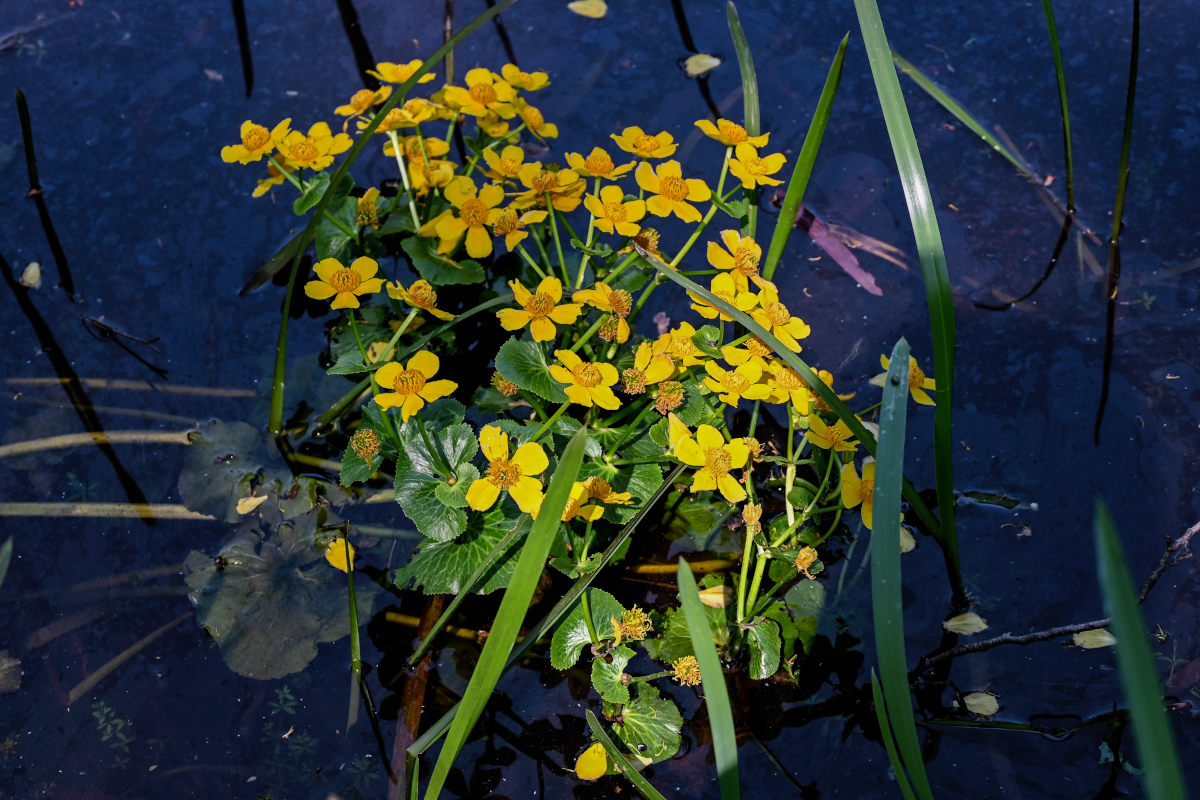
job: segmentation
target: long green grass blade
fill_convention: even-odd
[[[331,177],[329,186],[337,186],[369,142],[376,129],[391,109],[406,98],[408,92],[424,74],[428,72],[462,41],[487,21],[514,4],[518,0],[501,0],[475,18],[441,46],[404,82],[396,87],[391,96],[379,109]],[[316,204],[300,237],[290,273],[282,308],[280,328],[277,340],[268,423],[268,431],[276,436],[282,433],[287,345],[287,335],[291,301],[304,251],[315,236],[317,227],[333,192],[327,191]]]
[[[1165,712],[1155,659],[1147,641],[1147,632],[1142,620],[1129,572],[1113,522],[1103,504],[1096,504],[1094,530],[1099,578],[1106,608],[1112,621],[1112,631],[1117,640],[1116,657],[1119,676],[1128,703],[1147,796],[1151,800],[1184,800],[1186,793],[1169,721]]]
[[[933,99],[941,105],[966,127],[982,139],[992,149],[1008,161],[1027,178],[1033,180],[1035,176],[1029,170],[1013,153],[989,132],[965,109],[944,90],[936,84],[920,70],[892,49],[891,55],[894,62],[901,72],[911,79]]]
[[[703,690],[711,727],[714,756],[722,800],[736,800],[740,797],[737,740],[725,677],[694,577],[686,560],[680,557],[677,571],[679,596],[685,616],[694,653],[699,665]]]
[[[855,0],[859,21],[907,203],[923,274],[931,325],[936,385],[934,446],[941,543],[945,557],[956,606],[965,607],[967,602],[965,589],[962,582],[956,535],[953,469],[952,394],[954,370],[955,324],[952,290],[934,206],[914,134],[875,0]]]
[[[876,671],[872,667],[871,674],[871,685],[875,711],[885,749],[902,794],[905,800],[916,800],[898,752],[888,717],[887,707]]]
[[[13,538],[10,536],[0,547],[0,586],[2,586],[6,577],[11,561],[13,549]]]
[[[804,195],[828,122],[840,79],[844,57],[849,38],[848,33],[840,43],[830,68],[820,97],[801,150],[794,166],[762,269],[765,279],[771,280],[793,228],[795,218],[803,202]]]
[[[570,490],[582,463],[588,430],[584,425],[572,438],[562,453],[556,470],[550,481],[539,513],[524,544],[513,577],[497,612],[495,621],[449,730],[430,779],[425,798],[431,800],[438,798],[451,769],[468,736],[486,705],[503,671],[543,571],[549,551],[558,532],[561,515],[567,504]]]
[[[1109,242],[1114,245],[1118,242],[1123,221],[1123,212],[1129,175],[1129,155],[1131,147],[1133,118],[1140,49],[1140,0],[1134,0],[1131,33],[1131,45],[1122,141],[1118,179],[1118,186],[1113,215],[1113,226]],[[1116,292],[1116,282],[1110,273],[1109,290],[1110,296]]]
[[[901,492],[906,424],[906,405],[908,396],[909,348],[906,340],[902,337],[893,349],[884,386],[879,420],[880,430],[875,472],[873,524],[870,546],[873,625],[888,721],[894,734],[900,759],[919,797],[926,800],[933,795],[925,770],[912,709],[904,635],[900,551]]]
[[[602,725],[590,709],[585,711],[585,715],[588,726],[597,740],[604,748],[609,757],[616,763],[622,774],[646,800],[666,800],[629,761],[621,750],[611,739],[607,734]]]
[[[769,346],[786,365],[797,372],[846,424],[872,455],[876,453],[876,438],[857,417],[797,354],[787,349],[779,340],[747,314],[714,295],[705,288],[667,266],[663,261],[639,246],[635,241],[634,246],[640,256],[666,277],[728,315]],[[914,512],[928,529],[938,536],[939,524],[911,483],[904,481],[904,496]]]
[[[1043,8],[1054,61],[1064,139],[1065,175],[1068,214],[1075,212],[1073,160],[1070,131],[1070,123],[1065,76],[1061,47],[1053,10],[1051,0],[1042,0]]]
[[[744,105],[744,128],[749,136],[758,136],[761,130],[760,100],[756,72],[751,51],[734,2],[727,2],[727,18],[738,61],[742,84]],[[746,192],[749,204],[743,233],[751,237],[755,235],[758,207],[758,190],[754,189]]]

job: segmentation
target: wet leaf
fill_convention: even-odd
[[[672,700],[661,697],[657,688],[649,684],[639,682],[636,686],[636,698],[622,708],[619,718],[613,725],[615,735],[643,759],[648,759],[650,763],[656,763],[671,757],[678,752],[681,741],[680,732],[683,721],[681,714]]]
[[[972,713],[983,716],[994,716],[999,710],[998,696],[992,693],[984,691],[967,693],[962,699],[966,709]],[[955,701],[955,706],[958,707],[958,701]]]
[[[239,503],[245,499],[259,496],[278,495],[284,486],[291,486],[291,475],[276,452],[271,452],[264,447],[264,433],[243,421],[228,423],[213,421],[202,426],[192,435],[179,480],[179,490],[182,501],[189,510],[207,514],[230,523],[241,521]]]
[[[540,345],[528,338],[524,339],[513,337],[503,344],[496,357],[496,370],[505,378],[523,389],[530,391],[542,398],[554,402],[565,402],[567,398],[562,386],[550,375],[545,355]]]
[[[685,72],[689,78],[694,78],[702,76],[714,69],[722,63],[722,59],[707,53],[696,53],[683,60],[683,65]]]
[[[408,472],[397,474],[394,484],[395,497],[405,514],[414,524],[422,535],[437,542],[451,542],[467,529],[467,513],[461,509],[447,505],[438,498],[439,486],[446,486],[446,482],[430,475]]]
[[[651,658],[669,664],[685,656],[694,655],[694,651],[685,617],[680,609],[671,609],[665,613],[666,619],[661,638],[644,640],[642,646]],[[723,651],[729,644],[729,631],[726,624],[726,613],[724,609],[717,609],[704,606],[704,611],[710,627],[710,632],[719,651]]]
[[[951,618],[943,622],[943,628],[949,632],[961,635],[972,635],[988,629],[987,621],[974,612],[967,612]]]
[[[449,542],[437,542],[426,540],[408,564],[396,572],[394,579],[397,588],[405,588],[411,582],[426,594],[457,594],[464,590],[467,581],[484,562],[494,547],[509,533],[515,522],[505,517],[501,503],[486,512],[470,516],[465,533],[457,540]],[[475,589],[476,593],[485,594],[507,586],[512,576],[520,546],[514,546],[484,577],[481,584]],[[530,523],[527,517],[520,523],[526,531]]]
[[[1073,634],[1072,638],[1073,644],[1078,647],[1086,649],[1093,649],[1111,646],[1117,644],[1117,640],[1110,632],[1105,629],[1093,629]]]
[[[779,669],[781,644],[779,626],[774,622],[763,617],[757,617],[747,631],[750,656],[750,677],[755,680],[764,680],[774,674]]]
[[[597,19],[602,18],[606,15],[608,8],[607,3],[603,0],[574,0],[567,4],[567,8],[577,14],[588,18]]]
[[[635,654],[633,650],[623,645],[614,649],[611,653],[611,664],[603,658],[596,658],[592,664],[592,682],[595,689],[606,702],[624,704],[628,702],[630,697],[629,686],[621,680],[625,667]]]
[[[578,660],[584,648],[591,644],[582,603],[577,603],[564,619],[554,633],[551,644],[551,663],[556,669],[564,670],[574,665]],[[614,639],[612,618],[620,619],[626,610],[612,595],[600,589],[588,589],[588,596],[593,624],[600,639]]]
[[[590,781],[596,780],[607,773],[609,764],[606,752],[602,744],[596,742],[587,748],[577,759],[575,765],[575,771],[579,779]]]

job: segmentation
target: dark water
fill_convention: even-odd
[[[77,302],[66,296],[28,187],[15,105],[0,114],[0,252],[16,272],[41,261],[47,282],[29,297],[66,360],[80,377],[144,382],[149,388],[85,387],[106,429],[181,431],[210,418],[264,425],[281,288],[237,295],[246,277],[287,239],[294,224],[288,192],[251,200],[256,171],[219,162],[242,121],[323,120],[361,84],[336,5],[308,1],[246,6],[256,80],[245,98],[233,17],[225,4],[6,2],[0,4],[0,51],[4,98],[20,87],[29,99],[45,206],[69,263]],[[1023,293],[1044,271],[1059,230],[1037,191],[908,83],[905,87],[946,243],[960,329],[955,393],[958,487],[1014,496],[1019,508],[960,507],[959,533],[966,584],[992,632],[1021,632],[1102,617],[1091,542],[1092,503],[1103,497],[1121,530],[1135,581],[1149,573],[1170,538],[1200,518],[1196,487],[1200,418],[1195,234],[1200,144],[1193,4],[1147,5],[1142,22],[1143,48],[1109,402],[1097,445],[1093,438],[1105,334],[1104,281],[1072,240],[1054,274],[1030,302],[1001,313],[973,305]],[[387,786],[374,738],[364,720],[345,733],[347,642],[323,645],[310,668],[283,680],[257,681],[236,676],[190,616],[67,706],[67,693],[109,659],[190,609],[176,568],[192,549],[214,552],[232,531],[222,522],[182,520],[67,519],[6,510],[3,538],[14,536],[15,557],[1,594],[0,647],[22,663],[21,690],[0,700],[0,796],[383,797]],[[861,46],[852,35],[842,87],[808,199],[819,216],[902,247],[909,272],[864,256],[885,296],[867,296],[809,242],[794,239],[779,273],[785,296],[814,329],[804,355],[868,397],[880,354],[904,334],[925,367],[930,360],[923,292],[901,191]],[[676,65],[688,53],[669,3],[613,3],[605,21],[585,21],[557,2],[523,0],[504,19],[519,64],[553,73],[539,105],[563,132],[555,150],[587,150],[628,124],[673,132],[689,165],[720,157],[691,124],[709,113],[701,91]],[[987,125],[999,124],[1062,197],[1061,132],[1040,4],[918,3],[883,8],[892,46],[938,80]],[[847,687],[822,686],[809,698],[738,686],[755,737],[740,749],[745,791],[810,798],[899,796],[882,748],[848,720]],[[564,770],[587,741],[581,713],[597,705],[576,675],[565,680],[535,666],[508,678],[487,733],[463,752],[466,777],[450,787],[467,797],[606,797],[630,791],[617,782],[583,786]],[[1140,783],[1104,759],[1110,728],[1100,721],[1059,742],[1028,733],[947,728],[928,769],[939,797],[1041,798],[1141,796]],[[1072,100],[1079,216],[1104,238],[1111,225],[1129,43],[1125,3],[1057,4]],[[1121,704],[1110,650],[1078,651],[1054,642],[958,659],[948,678],[955,689],[996,691],[1003,720],[1067,728]],[[774,148],[796,154],[838,40],[857,27],[850,4],[768,2],[741,8],[758,67],[765,125]],[[0,343],[5,353],[0,437],[6,443],[83,430],[61,389],[13,381],[56,375],[27,315],[7,291],[0,303]],[[1149,626],[1171,634],[1158,650],[1168,691],[1190,707],[1172,715],[1193,788],[1200,785],[1190,662],[1200,657],[1197,574],[1188,561],[1164,576],[1143,609]],[[3,503],[123,502],[130,496],[109,459],[91,448],[0,459]],[[356,9],[375,60],[404,61],[430,53],[441,37],[438,14],[423,3],[358,2]],[[940,554],[928,540],[904,561],[910,655],[934,648],[948,600]],[[826,576],[831,606],[821,632],[858,637],[868,666],[873,657],[859,546]],[[727,59],[707,83],[714,103],[739,119],[739,83],[721,3],[686,3],[694,45]],[[179,503],[180,446],[149,443],[116,446],[115,457],[151,503]],[[321,408],[343,390],[316,366],[324,342],[321,318],[293,324],[288,392]],[[704,724],[686,730],[684,754],[648,773],[670,797],[717,797]],[[932,411],[920,408],[910,421],[909,475],[921,486],[932,482]],[[488,25],[457,53],[458,72],[507,61],[497,29]],[[435,675],[450,693],[463,689],[476,649],[461,643],[439,653]],[[165,381],[111,342],[88,335],[83,316],[157,344],[134,350],[169,374]],[[408,630],[375,620],[365,658],[379,661],[377,646],[407,653]],[[389,506],[351,512],[355,523],[405,527]],[[80,613],[87,619],[45,643],[29,638],[45,626]],[[391,177],[387,161],[364,158],[360,184]],[[389,747],[397,704],[376,681]],[[376,566],[403,561],[409,542],[371,554]],[[688,720],[702,707],[695,692],[672,690]],[[137,577],[91,589],[88,583],[128,573]],[[460,23],[485,6],[460,2]],[[850,684],[861,686],[868,672],[851,664]],[[784,781],[768,750],[803,790]]]

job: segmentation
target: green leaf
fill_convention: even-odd
[[[779,626],[773,621],[760,616],[747,628],[748,642],[750,654],[750,678],[757,680],[763,680],[772,676],[778,670],[780,661],[781,639]]]
[[[350,246],[354,241],[352,237],[322,214],[316,230],[315,241],[315,251],[318,259],[335,258],[344,263],[351,260]],[[355,198],[348,197],[330,203],[326,211],[341,222],[344,227],[352,231],[357,227],[357,202]]]
[[[671,664],[681,658],[695,653],[686,618],[681,609],[671,609],[665,612],[665,620],[661,628],[660,638],[647,639],[642,642],[642,647],[651,658],[666,664]],[[709,637],[721,651],[725,650],[730,642],[725,610],[704,606],[704,612],[709,629]]]
[[[364,347],[368,347],[373,341],[389,341],[393,333],[387,325],[388,317],[388,310],[381,306],[367,306],[354,311],[357,329]],[[355,356],[361,358],[361,352],[347,317],[343,316],[336,323],[330,333],[330,352],[336,363],[341,363],[343,359]]]
[[[352,351],[347,351],[342,354],[334,365],[328,369],[328,373],[332,375],[347,375],[358,374],[371,371],[371,367],[368,367],[365,363],[361,352],[357,348]]]
[[[496,357],[496,370],[506,379],[546,400],[559,403],[566,402],[567,398],[563,386],[550,375],[546,358],[541,346],[529,338],[522,339],[513,337],[503,344]]]
[[[449,542],[437,542],[426,540],[408,564],[395,573],[394,580],[396,587],[403,589],[411,582],[426,594],[458,594],[466,589],[472,576],[489,558],[495,545],[503,539],[517,523],[506,518],[499,504],[483,514],[470,514],[466,531],[459,539]],[[504,557],[495,560],[494,567],[483,576],[482,580],[474,589],[475,593],[486,594],[508,585],[516,565],[519,548],[512,548]],[[518,524],[527,529],[530,523],[527,516]]]
[[[613,727],[614,732],[621,741],[640,757],[650,759],[651,763],[656,763],[672,757],[678,752],[681,742],[682,716],[672,699],[662,697],[657,688],[647,683],[637,683],[635,687],[636,699],[622,707],[620,715]]]
[[[684,404],[675,413],[685,425],[693,428],[701,424],[720,424],[721,412],[715,409],[709,399],[695,379],[689,379],[684,382],[685,392]]]
[[[420,424],[415,417],[402,426],[399,433],[413,470],[430,474],[438,473],[438,461],[427,445],[419,425],[423,424],[431,445],[456,475],[460,466],[469,462],[478,451],[479,445],[472,428],[465,423],[433,425],[422,419]]]
[[[825,602],[825,588],[820,582],[813,580],[803,580],[793,586],[785,595],[784,600],[795,621],[797,636],[806,651],[815,635],[824,612]]]
[[[735,219],[740,219],[746,216],[749,210],[750,206],[746,199],[741,199],[729,202],[724,202],[714,194],[710,199],[713,204],[719,209]]]
[[[298,216],[302,216],[309,210],[316,206],[330,185],[330,175],[325,172],[319,172],[310,179],[301,195],[293,201],[293,211]]]
[[[719,360],[723,358],[721,351],[721,336],[719,328],[713,325],[704,325],[692,335],[691,340],[696,347],[712,358]]]
[[[611,663],[603,658],[596,658],[592,664],[592,682],[595,689],[606,702],[622,704],[628,703],[630,696],[629,686],[622,681],[625,667],[635,654],[633,650],[623,645],[616,648],[610,653]]]
[[[480,473],[477,467],[468,462],[460,464],[455,468],[456,480],[453,484],[440,481],[435,485],[435,495],[438,501],[455,508],[466,508],[468,504],[466,498],[466,493],[474,481],[480,478]]]
[[[456,261],[436,252],[437,240],[419,236],[412,236],[404,239],[401,245],[410,258],[414,267],[423,278],[435,286],[482,283],[486,276],[481,266],[473,260]]]
[[[668,500],[676,510],[667,523],[666,538],[671,541],[683,537],[690,537],[699,550],[707,549],[711,538],[718,532],[725,521],[735,512],[734,508],[717,493],[711,493],[706,496],[687,495],[675,505],[675,499],[679,495],[673,494]]]
[[[394,486],[396,499],[405,513],[423,535],[438,542],[449,542],[463,533],[467,525],[467,514],[460,508],[448,506],[438,498],[438,485],[447,486],[445,481],[427,474],[412,472],[397,473]]]
[[[570,668],[577,662],[584,648],[591,644],[582,602],[575,605],[555,631],[551,644],[551,665],[557,669],[562,670]],[[591,611],[592,622],[600,639],[615,639],[611,618],[620,619],[627,610],[610,594],[600,589],[589,589],[587,594]]]
[[[582,462],[586,439],[586,429],[581,429],[563,451],[557,470],[549,482],[539,514],[522,548],[512,581],[501,602],[494,623],[449,729],[430,779],[426,800],[432,800],[438,796],[465,742],[491,696],[507,662],[541,577],[551,545],[557,535],[561,516],[568,503],[569,494]]]
[[[649,463],[617,467],[596,460],[585,465],[581,472],[581,478],[595,476],[607,481],[615,492],[629,492],[636,500],[631,505],[604,504],[603,520],[625,524],[637,514],[643,503],[653,496],[663,482],[662,469],[657,464]]]
[[[588,725],[593,734],[605,749],[606,753],[616,765],[619,771],[637,790],[647,800],[665,800],[664,796],[654,788],[628,759],[626,754],[608,737],[599,721],[589,708],[584,714]]]
[[[383,457],[382,453],[376,453],[372,458],[370,463],[364,460],[352,447],[348,445],[343,456],[339,480],[341,485],[345,487],[358,483],[366,482],[382,465]]]

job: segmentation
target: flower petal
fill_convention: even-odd
[[[532,513],[539,508],[544,498],[540,482],[533,478],[525,476],[521,478],[512,486],[508,490],[510,494],[517,503],[523,513]]]
[[[480,446],[486,458],[490,461],[508,458],[509,449],[508,435],[497,425],[488,425],[481,430],[479,436]]]
[[[521,445],[516,451],[511,460],[513,464],[519,467],[523,475],[528,476],[540,475],[548,468],[549,462],[544,450],[540,444],[530,442]]]
[[[465,498],[470,508],[480,511],[488,510],[494,504],[500,493],[500,488],[485,478],[481,478],[474,481],[467,491]]]
[[[437,373],[440,363],[438,356],[429,351],[423,350],[413,355],[407,365],[407,369],[411,370],[415,370],[422,374],[426,379],[431,378]],[[385,367],[379,371],[382,372]]]

